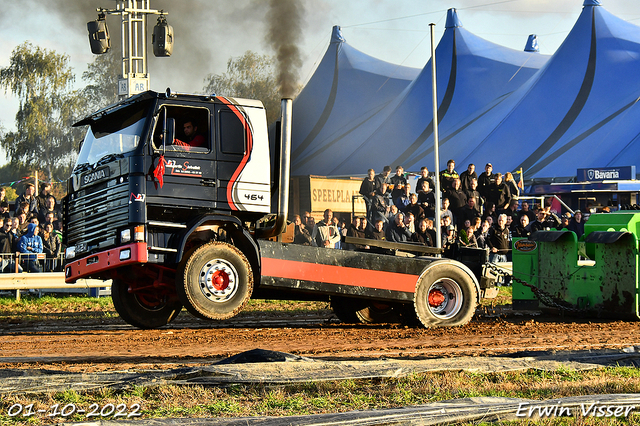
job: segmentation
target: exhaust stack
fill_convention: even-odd
[[[280,149],[280,160],[279,193],[277,211],[277,217],[275,226],[276,230],[275,234],[278,235],[285,231],[286,226],[286,222],[288,214],[290,178],[290,162],[292,131],[292,99],[286,98],[281,100],[281,126]]]
[[[276,208],[276,220],[273,227],[257,229],[255,234],[259,238],[268,238],[279,235],[286,229],[286,225],[288,214],[289,197],[290,165],[292,130],[292,99],[288,98],[281,99],[281,115],[280,124],[281,128],[280,135],[278,189],[278,200]]]

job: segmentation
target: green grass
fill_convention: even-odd
[[[0,314],[21,314],[36,310],[56,312],[61,312],[110,311],[114,310],[112,301],[110,297],[100,297],[100,298],[84,296],[52,296],[48,295],[43,297],[29,296],[22,296],[19,301],[10,296],[0,297]],[[329,304],[325,302],[252,299],[248,303],[246,309],[248,311],[299,312],[311,310],[319,310],[327,308]]]
[[[110,297],[103,297],[99,298],[84,296],[51,296],[47,295],[39,298],[34,296],[24,296],[18,301],[12,296],[0,297],[0,323],[20,323],[38,321],[55,321],[71,319],[75,321],[88,320],[100,320],[111,319],[116,320],[118,316]],[[278,314],[295,315],[303,313],[327,313],[330,308],[328,302],[283,301],[279,300],[266,300],[258,299],[249,301],[246,307],[240,316],[257,313],[266,314]]]
[[[15,297],[0,297],[0,310],[13,311],[18,312],[33,309],[42,309],[43,307],[54,310],[77,311],[113,308],[111,298],[106,297],[96,298],[94,297],[80,296],[59,297],[47,295],[41,297],[27,296],[23,296],[20,301],[16,301]]]
[[[111,298],[100,298],[71,296],[67,297],[56,297],[47,295],[42,297],[24,296],[18,301],[13,297],[0,297],[0,322],[19,323],[34,321],[56,321],[66,319],[80,320],[113,318],[117,317]]]
[[[135,387],[126,391],[103,390],[86,393],[71,391],[35,396],[4,395],[0,403],[0,424],[14,425],[31,424],[50,424],[61,421],[61,417],[52,418],[34,416],[27,419],[6,415],[13,404],[34,404],[34,409],[47,409],[57,403],[61,407],[71,403],[86,410],[92,403],[104,408],[109,403],[114,405],[125,404],[128,410],[135,404],[140,404],[142,418],[192,417],[288,416],[392,408],[470,397],[491,396],[544,400],[569,396],[616,393],[640,393],[640,369],[624,367],[613,367],[587,371],[576,371],[564,369],[549,372],[533,370],[518,372],[484,374],[463,372],[425,373],[402,378],[348,380],[329,382],[312,382],[283,386],[264,385],[217,387],[187,386]],[[574,419],[563,418],[542,420],[537,422],[525,421],[504,423],[511,425],[531,424],[540,425],[638,424],[640,417],[635,413],[628,419],[618,419],[614,422],[594,423],[592,419],[578,417]],[[85,421],[85,416],[73,415],[67,421]]]
[[[483,306],[491,306],[510,305],[512,302],[512,286],[506,286],[504,287],[499,287],[499,289],[497,297],[493,299],[482,299],[480,305]]]

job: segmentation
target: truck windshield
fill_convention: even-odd
[[[92,166],[106,158],[113,158],[134,150],[138,145],[145,127],[147,103],[143,106],[139,104],[110,113],[93,122],[88,129],[79,154],[75,170],[81,169],[87,166]]]

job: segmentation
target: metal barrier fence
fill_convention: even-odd
[[[61,254],[56,257],[47,256],[45,253],[0,253],[0,273],[17,273],[29,270],[29,263],[33,262],[40,272],[62,272],[64,263],[64,254]]]
[[[111,293],[100,289],[110,289],[111,281],[93,280],[94,279],[79,280],[74,284],[66,284],[63,269],[63,260],[62,255],[55,258],[50,258],[43,253],[39,254],[18,253],[0,254],[0,291],[16,291],[16,300],[20,300],[20,290],[50,290],[54,292],[68,292],[79,289],[83,289],[88,291],[95,290],[95,296],[106,295]],[[27,263],[30,261],[37,262],[42,272],[28,272]]]

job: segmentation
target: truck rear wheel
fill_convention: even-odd
[[[182,308],[182,303],[178,300],[166,300],[168,297],[161,297],[157,295],[150,295],[138,294],[134,292],[129,292],[130,285],[126,282],[119,279],[113,279],[111,289],[113,303],[116,310],[122,319],[130,325],[143,329],[151,329],[161,327],[167,324],[176,318],[179,314]]]
[[[418,318],[425,327],[439,327],[460,326],[468,323],[474,315],[477,302],[476,288],[471,277],[461,269],[452,264],[440,263],[432,266],[421,276],[417,284],[414,299],[415,310]]]
[[[359,319],[361,323],[366,323],[370,324],[377,323],[396,323],[400,322],[400,318],[397,313],[396,308],[392,305],[374,302],[364,308],[357,311],[356,315]]]
[[[392,305],[352,298],[342,297],[335,296],[331,298],[331,308],[340,321],[344,323],[361,323],[365,324],[378,323],[388,323],[399,322],[400,318],[396,311],[396,308]]]
[[[235,247],[226,243],[216,242],[211,242],[200,247],[191,252],[185,262],[178,271],[176,284],[178,295],[187,309],[194,315],[201,318],[220,320],[231,318],[241,311],[251,296],[253,288],[253,275],[250,264],[246,257]]]
[[[357,315],[357,311],[362,308],[360,299],[348,298],[336,296],[332,296],[330,305],[334,313],[342,323],[346,323],[351,324],[356,323],[360,323],[360,319]]]

